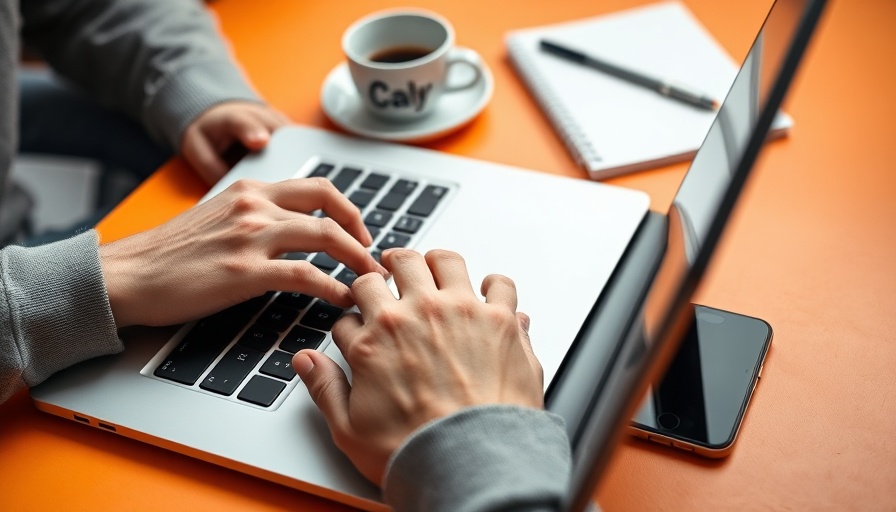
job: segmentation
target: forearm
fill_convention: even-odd
[[[33,248],[13,246],[0,250],[0,404],[22,387],[36,385],[57,371],[89,358],[121,351],[124,347],[118,337],[106,294],[98,253],[96,232],[92,231],[61,242]]]
[[[236,100],[258,101],[257,97],[235,65],[210,16],[200,1],[188,0],[46,0],[39,2],[23,2],[22,7],[24,22],[23,37],[58,71],[106,104],[124,111],[142,123],[154,137],[178,150],[184,130],[195,117],[215,104]]]
[[[426,425],[411,435],[391,458],[384,482],[384,500],[398,511],[410,510],[447,511],[559,511],[562,497],[566,495],[569,482],[571,461],[569,444],[560,417],[543,411],[513,406],[494,405],[468,409]]]

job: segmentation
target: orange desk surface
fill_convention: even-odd
[[[698,302],[764,318],[775,328],[774,343],[735,450],[726,460],[712,462],[636,440],[624,439],[596,495],[605,510],[851,509],[856,510],[896,510],[896,164],[896,102],[892,98],[896,74],[896,3],[891,0],[839,0],[831,4],[785,106],[797,121],[789,139],[771,143],[759,164],[698,297]],[[0,407],[0,510],[94,509],[127,510],[346,510],[342,506],[274,484],[37,412],[24,392]],[[479,50],[496,76],[496,93],[487,110],[464,130],[427,146],[438,150],[584,178],[507,62],[502,36],[507,30],[610,12],[639,3],[634,0],[523,2],[510,0],[454,1],[419,0],[414,4],[440,12],[455,23],[460,44]],[[297,123],[334,129],[319,108],[319,88],[328,71],[341,60],[340,34],[353,20],[377,8],[408,4],[403,1],[220,0],[211,4],[237,56],[259,91]],[[100,226],[108,241],[159,223],[190,206],[207,189],[176,159],[160,170]],[[736,60],[743,57],[771,2],[687,0],[689,7]],[[687,165],[682,164],[616,179],[612,183],[649,191],[658,210],[667,206]]]

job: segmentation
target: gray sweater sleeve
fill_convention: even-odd
[[[21,2],[24,23],[22,34],[26,43],[39,51],[55,70],[76,83],[104,104],[123,111],[143,124],[153,137],[179,150],[182,133],[195,117],[215,104],[232,100],[260,101],[237,68],[202,2],[194,0],[36,0]]]
[[[38,384],[56,371],[92,357],[119,352],[124,348],[118,337],[107,296],[98,251],[98,237],[94,230],[60,242],[33,248],[11,246],[0,250],[0,403],[5,402],[17,389]]]
[[[466,409],[449,417],[433,421],[413,433],[393,455],[389,463],[384,481],[384,498],[396,511],[463,512],[508,511],[558,511],[569,484],[571,463],[569,444],[561,417],[545,411],[505,405],[491,405]]]

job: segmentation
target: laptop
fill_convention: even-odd
[[[649,199],[644,193],[593,182],[559,177],[422,149],[353,138],[310,128],[290,127],[277,132],[264,152],[244,158],[203,200],[242,178],[270,181],[309,176],[326,176],[358,206],[375,239],[373,252],[402,245],[423,252],[437,247],[457,251],[465,257],[474,284],[490,273],[506,274],[517,282],[520,309],[532,317],[530,332],[534,350],[544,368],[547,407],[565,417],[576,458],[569,507],[580,508],[591,494],[620,429],[639,402],[648,381],[675,350],[681,317],[770,125],[822,4],[811,0],[779,0],[769,17],[768,32],[759,38],[667,215],[648,211]],[[321,350],[347,368],[328,332],[341,310],[302,294],[275,291],[191,324],[166,328],[134,328],[121,332],[127,349],[122,353],[88,361],[58,373],[30,391],[35,404],[41,410],[364,509],[385,509],[378,489],[363,478],[332,443],[327,426],[288,363],[292,353],[307,347]],[[353,273],[324,254],[290,253],[283,257],[307,260],[344,282],[352,282]],[[797,17],[788,23],[772,24],[779,14]],[[655,280],[668,288],[651,287]]]

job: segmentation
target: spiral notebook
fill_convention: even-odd
[[[694,107],[621,79],[543,52],[539,47],[540,39],[548,39],[626,68],[698,89],[719,101],[724,100],[739,67],[685,6],[677,2],[664,2],[582,20],[513,31],[507,34],[506,43],[512,63],[575,158],[596,180],[691,159],[701,144],[715,116],[715,112]],[[782,136],[792,125],[792,120],[782,113],[775,122],[771,136]]]

